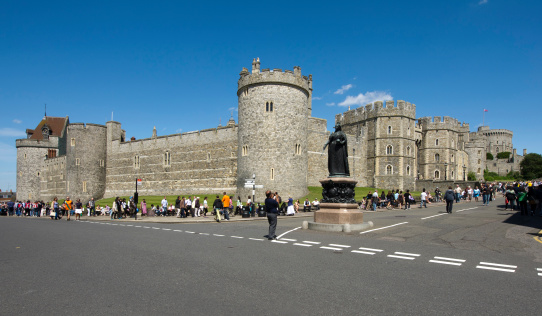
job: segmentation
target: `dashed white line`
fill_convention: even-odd
[[[368,251],[381,252],[384,250],[380,249],[368,248],[361,247],[357,249]]]
[[[133,225],[129,224],[131,225],[125,225],[129,227],[135,226]]]
[[[169,231],[173,229],[170,229],[162,228],[162,230],[164,230]]]
[[[275,240],[270,241],[274,243],[279,243],[284,244],[289,243],[285,241]]]
[[[136,227],[143,227],[141,226],[133,226]]]
[[[283,238],[280,240],[293,242],[298,241],[295,239],[291,239]]]
[[[125,226],[127,225],[121,224],[118,225],[121,226]]]
[[[461,266],[462,264],[462,263],[446,261],[436,260],[429,260],[429,262],[434,263],[444,264],[457,266]]]
[[[334,244],[329,244],[329,246],[338,247],[345,248],[349,248],[352,247],[348,245]]]
[[[471,207],[473,208],[469,208],[456,211],[456,212],[460,212],[468,210],[470,210],[478,208],[479,207]]]
[[[446,215],[449,213],[441,213],[443,214],[439,214],[435,215],[422,218],[420,219],[423,220],[439,216]]]
[[[457,259],[453,258],[443,257],[435,256],[434,259],[441,260],[445,260],[459,262],[463,263],[467,261],[463,259]]]
[[[307,241],[303,241],[303,243],[312,244],[316,245],[321,244],[321,242]]]
[[[144,228],[150,228],[152,227],[145,226],[141,226]]]
[[[247,238],[250,240],[262,241],[265,239],[259,238]]]
[[[400,258],[400,259],[413,260],[416,258],[414,257],[401,256],[395,255],[387,255],[387,257]]]
[[[112,224],[110,225],[116,226],[119,224]]]
[[[207,233],[198,233],[201,235],[207,235],[207,236],[211,234]]]
[[[152,227],[152,229],[155,229],[159,230],[161,228],[157,227]]]
[[[242,239],[245,237],[237,236],[229,236],[232,238]]]
[[[172,231],[178,232],[182,232],[182,230],[174,230]]]
[[[217,234],[213,234],[213,236],[222,237],[226,236],[225,235]]]
[[[513,273],[517,267],[518,266],[500,264],[494,263],[484,262],[480,262],[480,264],[476,266],[476,268],[481,269],[493,270],[498,271],[507,272],[511,272]]]
[[[343,250],[343,248],[333,247],[332,247],[323,246],[319,248],[322,249],[336,250],[338,251]]]
[[[402,252],[394,252],[394,254],[401,255],[409,256],[418,257],[421,255],[419,254],[408,253]]]
[[[376,253],[372,252],[358,250],[353,250],[350,252],[364,254],[373,255]]]
[[[375,231],[384,229],[389,228],[400,225],[409,223],[407,222],[403,222],[401,223],[400,223],[388,226],[375,229],[364,231],[360,232],[360,234],[363,234]]]
[[[184,233],[195,234],[195,232],[189,231],[184,231],[186,232]]]
[[[314,245],[302,243],[295,243],[292,245],[299,246],[307,247],[311,247]]]

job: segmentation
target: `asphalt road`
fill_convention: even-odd
[[[365,214],[365,220],[375,222],[372,232],[345,234],[308,231],[299,228],[304,218],[280,218],[278,227],[279,241],[271,242],[263,238],[267,231],[267,223],[263,221],[195,224],[164,224],[135,222],[131,220],[111,221],[52,221],[48,219],[0,217],[1,299],[0,315],[145,315],[168,314],[199,315],[350,315],[354,314],[385,315],[528,315],[541,313],[542,303],[539,297],[542,286],[542,243],[536,238],[542,227],[542,217],[523,217],[499,207],[498,202],[486,207],[474,202],[455,205],[453,215],[445,214],[443,206],[405,211],[398,210]]]

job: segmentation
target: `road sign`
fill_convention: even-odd
[[[245,185],[254,185],[255,183],[255,181],[253,180],[249,180],[245,182]]]
[[[142,180],[141,179],[137,179],[137,186],[141,186],[142,184]]]
[[[247,188],[253,188],[253,187],[257,189],[262,189],[263,187],[263,185],[248,185],[246,183],[244,187]]]

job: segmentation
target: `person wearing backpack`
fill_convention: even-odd
[[[446,209],[447,213],[451,214],[452,212],[453,204],[454,200],[456,197],[454,191],[453,191],[451,186],[449,186],[448,190],[445,192],[444,197],[444,198],[446,202]]]

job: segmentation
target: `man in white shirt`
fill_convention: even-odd
[[[427,208],[427,193],[425,192],[425,188],[423,188],[421,195],[421,199],[419,208],[422,208],[422,206],[426,206],[424,207]]]
[[[313,203],[314,210],[319,210],[319,203],[318,199],[315,199]]]
[[[168,202],[165,195],[164,198],[161,202],[162,207],[162,211],[164,214],[168,214],[167,213]]]

